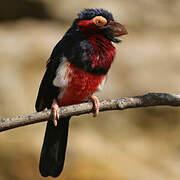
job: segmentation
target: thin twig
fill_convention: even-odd
[[[155,106],[164,106],[162,105],[171,106],[180,106],[180,94],[158,93],[148,93],[148,94],[137,96],[120,98],[112,100],[104,100],[100,101],[100,111],[117,110],[122,110],[130,108],[144,107]],[[28,125],[41,122],[46,121],[50,119],[50,110],[45,110],[41,112],[37,112],[26,116],[21,116],[10,118],[4,119],[0,119],[0,132],[3,131],[14,128]],[[83,114],[85,114],[93,112],[93,106],[92,102],[86,102],[88,103],[83,103],[81,104],[68,106],[64,107],[60,107],[60,117],[75,116]]]

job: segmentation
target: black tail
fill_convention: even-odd
[[[70,117],[67,118],[59,119],[56,127],[54,126],[53,121],[48,121],[45,134],[44,141],[42,148],[39,167],[41,175],[45,177],[50,176],[55,177],[59,176],[62,170],[64,165],[65,155],[66,150],[68,133],[69,121]]]

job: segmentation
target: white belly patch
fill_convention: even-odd
[[[70,64],[66,58],[67,57],[63,57],[63,59],[61,63],[59,65],[56,72],[56,76],[54,80],[53,81],[53,85],[57,87],[63,88],[67,87],[68,83],[71,80],[67,77],[69,77],[69,73],[71,73],[70,67],[69,69]]]
[[[102,91],[107,80],[107,75],[103,80],[102,82],[98,87],[96,91]]]

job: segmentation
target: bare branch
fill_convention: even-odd
[[[130,108],[144,107],[155,106],[160,106],[164,105],[169,106],[180,106],[180,94],[158,93],[148,93],[148,94],[137,96],[120,98],[112,100],[104,100],[100,101],[100,111],[115,110],[122,110]],[[14,128],[28,125],[41,122],[46,121],[50,119],[50,110],[45,110],[41,112],[37,112],[26,116],[21,116],[10,118],[4,119],[0,119],[0,132],[3,131]],[[81,104],[68,106],[64,107],[60,107],[60,117],[75,116],[79,115],[93,112],[93,106],[92,102],[86,102],[88,103],[83,103]]]

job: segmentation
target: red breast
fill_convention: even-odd
[[[106,75],[97,75],[91,74],[84,70],[74,66],[75,65],[69,64],[67,76],[68,80],[67,86],[66,86],[61,94],[60,94],[58,102],[59,106],[63,106],[68,105],[81,103],[83,101],[93,94],[97,89],[104,79]]]

